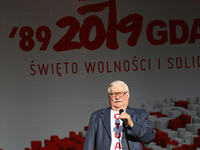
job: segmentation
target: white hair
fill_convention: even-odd
[[[118,80],[111,82],[108,88],[108,93],[112,92],[110,90],[111,87],[115,85],[124,84],[126,89],[126,92],[129,93],[129,89],[127,84],[125,82]]]

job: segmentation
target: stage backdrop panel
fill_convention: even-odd
[[[1,20],[0,27],[1,32],[0,39],[0,68],[1,72],[0,77],[0,148],[7,150],[16,149],[21,150],[30,146],[30,141],[47,139],[52,135],[57,135],[62,138],[68,136],[69,131],[82,131],[84,126],[88,124],[90,115],[95,110],[100,109],[109,105],[108,101],[107,90],[109,83],[115,80],[122,80],[127,83],[130,89],[130,106],[141,108],[142,105],[150,102],[159,101],[166,99],[173,99],[177,100],[198,97],[200,89],[199,85],[200,67],[200,1],[196,0],[188,1],[189,0],[175,1],[169,0],[165,1],[155,0],[147,0],[143,1],[131,0],[61,0],[57,1],[53,0],[28,0],[7,0],[1,2],[0,9],[0,16]]]

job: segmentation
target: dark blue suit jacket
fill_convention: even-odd
[[[92,114],[90,120],[86,136],[83,150],[93,150],[96,146],[96,150],[110,150],[111,138],[110,115],[111,109],[111,108],[107,108],[96,111]],[[144,111],[143,110],[129,107],[127,107],[126,111],[131,117],[134,124],[133,128],[128,128],[127,131],[128,137],[128,141],[130,146],[130,150],[143,150],[141,142],[142,143],[149,143],[154,139],[155,135],[155,131],[151,125],[149,123],[148,118],[148,114]],[[122,139],[122,149],[124,150],[128,150],[128,148],[127,143],[125,138],[125,134],[123,134]]]

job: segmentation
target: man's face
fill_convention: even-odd
[[[111,109],[118,111],[121,109],[125,109],[124,110],[127,108],[129,99],[129,93],[127,93],[126,88],[124,84],[117,84],[119,85],[114,85],[110,87],[109,99],[110,103]]]

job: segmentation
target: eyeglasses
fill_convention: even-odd
[[[108,94],[112,97],[116,97],[118,94],[119,97],[123,97],[127,92],[119,92],[117,93],[110,93]]]

